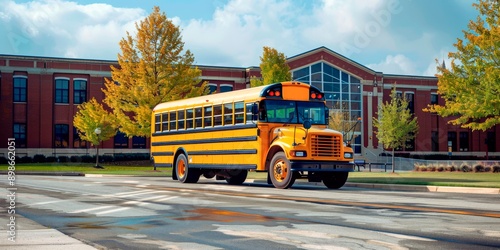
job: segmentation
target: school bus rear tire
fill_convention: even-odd
[[[272,158],[269,170],[269,177],[272,183],[276,188],[285,189],[289,188],[294,184],[295,180],[295,174],[292,173],[291,169],[291,165],[284,152],[277,152]]]
[[[322,180],[325,186],[329,188],[330,189],[338,189],[342,187],[346,182],[348,178],[348,172],[330,172],[328,173],[323,173]]]
[[[232,170],[234,171],[229,171],[230,177],[226,178],[226,182],[231,185],[238,185],[242,184],[246,180],[248,173],[248,171],[246,170]]]
[[[199,180],[200,176],[199,170],[198,172],[197,169],[195,169],[189,168],[187,157],[183,154],[181,154],[177,157],[176,162],[176,174],[179,181],[183,183],[195,183]]]

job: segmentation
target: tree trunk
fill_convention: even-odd
[[[394,153],[395,151],[393,147],[392,152],[392,173],[395,173],[395,158]]]

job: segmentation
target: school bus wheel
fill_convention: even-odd
[[[195,183],[199,180],[200,174],[196,169],[189,168],[187,159],[185,155],[181,154],[177,157],[176,162],[175,169],[177,177],[180,182],[187,183]]]
[[[330,189],[338,189],[342,187],[346,182],[348,178],[348,172],[326,172],[328,173],[323,173],[322,178],[324,185]]]
[[[292,186],[295,181],[295,174],[292,173],[291,169],[291,165],[284,152],[277,152],[273,157],[271,161],[269,172],[269,176],[272,183],[276,188],[286,189]]]

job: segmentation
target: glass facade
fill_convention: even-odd
[[[346,124],[355,124],[358,118],[362,117],[362,96],[361,83],[359,79],[325,62],[320,62],[292,71],[293,80],[303,82],[315,86],[324,92],[328,108],[332,110],[332,112],[342,112],[344,117],[346,117]],[[354,131],[349,132],[353,134],[351,143],[356,154],[361,154],[361,126],[354,126]],[[344,133],[348,132],[338,128],[337,129]]]

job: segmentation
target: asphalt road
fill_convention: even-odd
[[[222,181],[207,180],[203,178],[196,184],[183,184],[168,178],[152,177],[95,177],[18,176],[16,184],[16,213],[100,249],[337,249],[500,249],[500,199],[499,195],[392,191],[346,187],[339,190],[330,190],[321,185],[295,184],[292,189],[280,190],[264,183],[246,183],[240,186],[231,186]],[[1,200],[3,207],[8,207],[7,200]],[[0,180],[5,187],[7,180]]]

